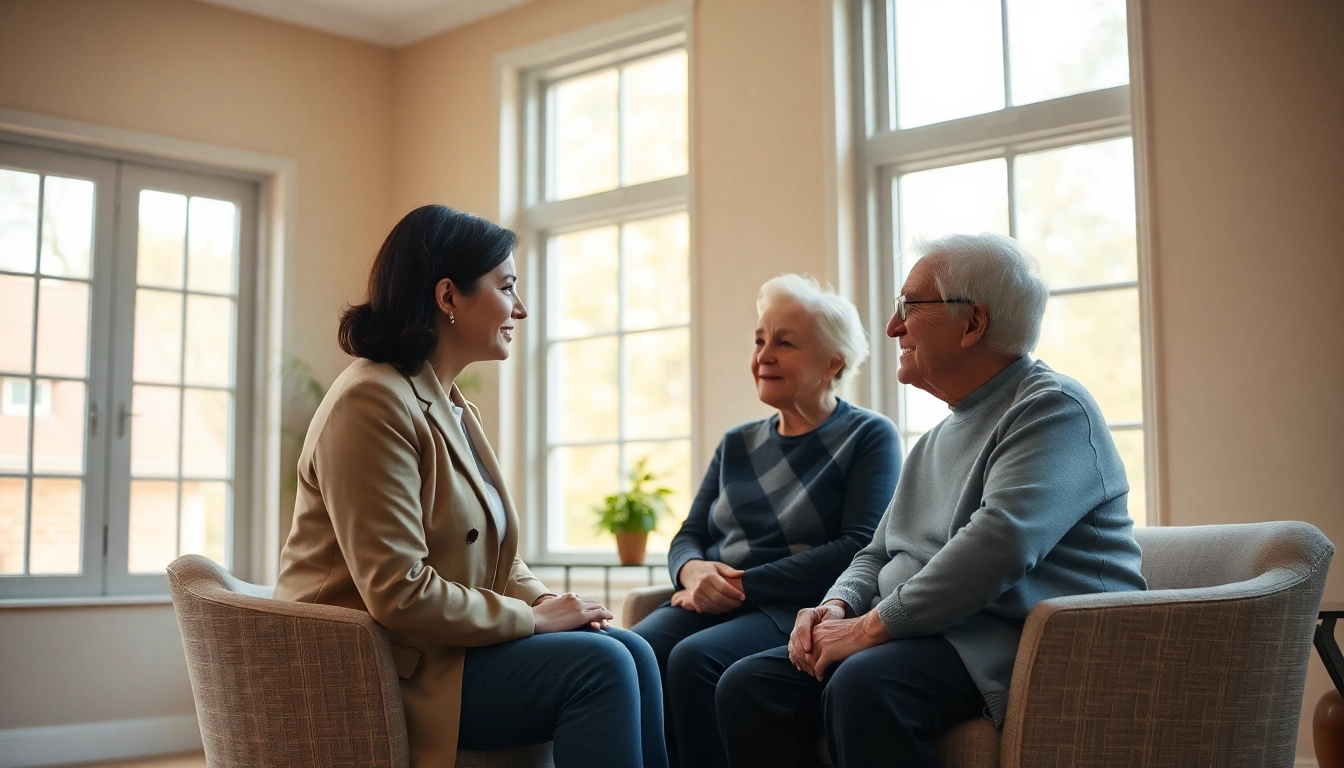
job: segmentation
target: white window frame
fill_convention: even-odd
[[[1132,137],[1135,157],[1137,280],[1052,290],[1051,297],[1105,289],[1138,289],[1144,415],[1141,422],[1111,422],[1111,429],[1143,429],[1147,525],[1161,524],[1158,424],[1157,418],[1151,249],[1148,235],[1146,141],[1142,130],[1143,104],[1138,83],[1142,83],[1139,6],[1135,0],[1126,2],[1130,84],[899,130],[893,102],[895,70],[888,0],[838,0],[832,23],[846,34],[836,36],[837,135],[848,135],[852,146],[853,178],[838,180],[853,182],[854,201],[846,206],[844,193],[836,193],[837,214],[853,223],[851,252],[840,254],[850,265],[855,299],[873,342],[871,362],[861,380],[859,397],[897,422],[904,442],[908,434],[900,385],[896,378],[897,348],[884,337],[897,289],[898,233],[894,231],[893,181],[902,174],[981,160],[1003,158],[1008,162],[1010,191],[1014,156],[1115,138]],[[1006,45],[1003,72],[1006,90],[1012,80]],[[1016,233],[1016,214],[1010,194],[1009,233]],[[837,142],[838,165],[844,167],[843,145]]]
[[[238,279],[253,284],[250,306],[239,305],[239,348],[250,348],[235,377],[236,408],[240,414],[246,398],[249,416],[237,423],[233,449],[234,475],[232,534],[230,544],[233,574],[250,581],[273,584],[278,570],[280,503],[281,494],[280,445],[284,275],[294,256],[296,162],[292,159],[0,108],[0,141],[21,145],[36,151],[51,150],[68,156],[79,155],[115,166],[115,161],[241,181],[255,185],[252,225],[244,227],[242,248],[254,253]],[[98,565],[93,574],[99,583],[75,589],[6,590],[0,597],[0,607],[117,603],[141,600],[156,602],[167,597],[167,577],[122,574],[122,582],[104,577],[106,565]],[[91,525],[85,517],[85,551],[101,558],[112,529],[106,517]],[[115,428],[108,403],[99,403],[99,432]],[[115,230],[110,218],[95,224],[95,237],[112,238]],[[87,477],[91,487],[105,488],[107,479]],[[117,180],[113,175],[109,189],[116,190]],[[90,404],[94,394],[91,369]],[[106,319],[99,325],[111,332]]]
[[[511,487],[525,531],[523,555],[550,563],[617,563],[616,553],[551,551],[549,544],[548,490],[549,486],[547,362],[547,239],[553,235],[605,225],[614,225],[684,211],[690,216],[690,284],[693,295],[696,286],[695,217],[692,207],[693,135],[688,137],[688,168],[686,174],[564,200],[547,200],[544,194],[550,169],[546,155],[547,85],[556,80],[681,48],[691,61],[691,2],[677,0],[502,54],[496,60],[501,132],[501,221],[521,236],[516,258],[525,297],[529,300],[530,328],[500,372],[500,459],[510,469]],[[700,466],[696,439],[699,409],[695,386],[691,387],[691,434],[692,466]],[[691,379],[694,384],[699,333],[694,310],[690,317]],[[688,64],[689,111],[694,101],[693,66]],[[645,565],[657,565],[661,557],[651,552]]]

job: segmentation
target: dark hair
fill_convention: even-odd
[[[369,277],[367,303],[347,307],[339,321],[338,344],[349,355],[391,364],[406,375],[416,374],[438,343],[437,317],[438,310],[433,288],[444,278],[450,279],[460,292],[468,296],[476,291],[480,278],[508,259],[516,244],[516,234],[485,219],[440,205],[427,205],[409,212],[389,233],[372,264]]]

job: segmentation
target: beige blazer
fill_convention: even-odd
[[[275,597],[281,599],[337,605],[366,611],[389,631],[401,684],[413,766],[453,767],[457,753],[464,650],[531,636],[534,630],[531,602],[548,591],[516,555],[519,519],[475,410],[455,387],[446,394],[429,364],[413,377],[403,376],[390,365],[358,359],[339,376],[314,415],[299,459],[297,495],[292,529],[282,553]],[[464,407],[463,422],[503,500],[508,523],[502,542],[489,509],[485,487],[471,452],[452,416],[448,399]]]

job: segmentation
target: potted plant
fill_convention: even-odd
[[[630,487],[626,491],[606,496],[602,504],[595,508],[600,517],[598,527],[615,535],[621,565],[643,565],[648,534],[656,527],[658,519],[670,510],[666,499],[672,494],[671,488],[661,487],[650,488],[658,479],[647,467],[647,457],[639,460],[629,473]]]

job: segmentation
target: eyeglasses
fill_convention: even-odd
[[[895,313],[903,321],[907,318],[908,306],[919,304],[947,304],[951,303],[970,304],[975,303],[971,300],[963,299],[917,300],[908,300],[903,293],[895,299]]]

